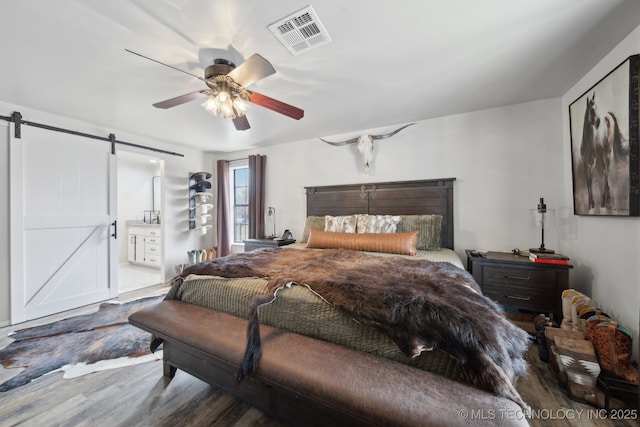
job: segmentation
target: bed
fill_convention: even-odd
[[[175,278],[163,306],[131,315],[130,322],[153,333],[152,349],[164,343],[165,375],[172,376],[179,367],[289,423],[307,425],[448,425],[484,423],[489,416],[498,425],[527,425],[522,410],[527,408],[514,387],[516,380],[525,373],[524,353],[529,340],[527,334],[509,322],[498,305],[483,296],[453,250],[453,179],[429,180],[315,187],[307,187],[307,216],[304,234],[295,246],[258,250],[192,265]]]

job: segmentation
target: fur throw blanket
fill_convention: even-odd
[[[414,357],[424,351],[439,347],[470,368],[483,388],[513,400],[525,409],[525,405],[514,386],[515,380],[527,372],[524,357],[529,341],[528,334],[508,320],[499,305],[483,295],[469,273],[449,263],[399,257],[382,257],[346,249],[308,250],[281,248],[269,248],[215,259],[190,266],[182,272],[181,278],[192,274],[228,277],[264,277],[268,279],[269,294],[257,296],[250,308],[247,351],[239,375],[239,380],[257,367],[260,355],[260,343],[258,313],[259,306],[275,300],[278,289],[290,283],[306,285],[323,298],[359,322],[378,328],[387,334],[407,356]]]

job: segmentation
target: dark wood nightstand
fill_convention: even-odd
[[[502,305],[537,314],[542,313],[552,313],[555,321],[559,323],[562,319],[562,302],[561,297],[562,291],[568,288],[570,265],[561,265],[541,263],[536,263],[523,256],[500,252],[487,252],[479,256],[471,256],[471,250],[466,250],[467,258],[467,269],[472,275],[482,290],[483,294]]]
[[[244,242],[244,251],[247,252],[252,251],[259,248],[272,247],[278,247],[288,245],[296,242],[296,239],[287,239],[283,240],[279,239],[245,239]]]

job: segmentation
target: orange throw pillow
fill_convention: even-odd
[[[331,232],[316,230],[311,230],[306,248],[313,248],[332,249],[341,248],[372,252],[378,252],[398,254],[413,255],[417,255],[416,242],[417,244],[418,231],[412,231],[400,233],[353,233]]]

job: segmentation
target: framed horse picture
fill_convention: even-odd
[[[593,216],[640,216],[640,179],[639,138],[639,89],[640,55],[635,55],[628,58],[572,103],[569,107],[571,142],[574,213],[578,215]]]

